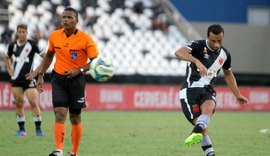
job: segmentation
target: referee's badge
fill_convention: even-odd
[[[71,57],[73,61],[74,60],[77,58],[77,53],[71,53]]]

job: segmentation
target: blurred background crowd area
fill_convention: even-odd
[[[40,48],[45,50],[47,46],[47,40],[51,31],[61,28],[60,15],[65,7],[71,6],[80,12],[78,27],[92,36],[97,43],[102,55],[113,60],[115,66],[121,66],[126,68],[117,68],[116,74],[155,74],[159,75],[176,74],[176,75],[183,74],[184,70],[175,70],[181,62],[174,58],[174,51],[179,47],[185,44],[187,41],[178,28],[174,24],[170,23],[163,9],[162,4],[149,0],[140,1],[136,0],[85,0],[81,1],[75,0],[54,0],[50,1],[32,0],[6,0],[2,7],[7,8],[8,22],[0,26],[2,49],[7,44],[14,40],[17,23],[27,23],[28,27],[28,37],[37,41]],[[173,68],[166,73],[164,73],[164,68],[169,65]],[[137,64],[148,67],[142,68],[137,68]],[[163,68],[159,68],[160,63],[164,63]]]
[[[3,60],[5,56],[7,45],[15,39],[16,26],[21,23],[28,24],[28,38],[36,40],[41,50],[45,51],[47,47],[47,40],[49,35],[53,30],[61,28],[60,15],[65,7],[70,6],[79,11],[79,20],[78,27],[93,37],[97,44],[102,56],[107,57],[112,60],[116,70],[115,76],[131,76],[133,81],[156,77],[160,80],[160,78],[165,77],[170,78],[165,82],[179,82],[179,78],[174,77],[184,77],[186,62],[175,58],[174,53],[177,49],[186,44],[190,40],[206,38],[206,33],[207,27],[211,24],[219,23],[225,27],[225,36],[224,45],[231,51],[233,58],[233,68],[240,80],[247,81],[253,77],[258,79],[253,81],[263,82],[268,85],[270,72],[269,67],[270,52],[270,4],[269,0],[252,0],[248,1],[242,0],[237,1],[237,3],[232,0],[222,0],[218,2],[214,2],[210,0],[202,1],[191,0],[189,1],[167,0],[2,0],[0,6],[0,71],[2,76],[6,71]],[[40,58],[35,59],[35,67],[40,63]],[[52,65],[48,71],[49,73],[52,69]],[[254,54],[256,51],[256,58]],[[161,83],[164,81],[157,81]]]

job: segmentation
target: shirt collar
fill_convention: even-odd
[[[217,52],[219,51],[215,51],[209,47],[208,42],[208,38],[206,41],[206,45],[208,49],[209,49],[213,52]]]
[[[65,29],[63,27],[61,30],[62,36],[63,34],[66,38]],[[73,34],[75,35],[79,33],[79,29],[76,29],[74,33]]]

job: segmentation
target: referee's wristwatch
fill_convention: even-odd
[[[83,73],[84,71],[84,69],[82,68],[80,68],[80,72]]]
[[[43,78],[44,74],[43,72],[42,74],[41,70],[39,73],[38,71],[38,76],[42,76]]]

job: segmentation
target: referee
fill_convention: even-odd
[[[54,139],[56,148],[49,156],[63,156],[63,146],[64,138],[66,133],[65,128],[65,122],[68,111],[71,124],[72,124],[71,132],[72,146],[70,156],[77,156],[82,135],[81,112],[82,108],[86,107],[85,100],[85,79],[84,74],[89,68],[89,63],[87,63],[89,59],[91,60],[97,57],[99,53],[93,40],[90,36],[76,28],[76,24],[78,23],[78,13],[75,9],[68,7],[64,9],[61,17],[61,21],[63,28],[50,33],[48,50],[42,63],[42,66],[38,78],[37,87],[40,93],[42,91],[42,85],[44,81],[43,78],[44,74],[52,62],[55,54],[56,63],[55,61],[52,79],[51,81],[52,91],[53,107],[55,116],[54,133]]]

